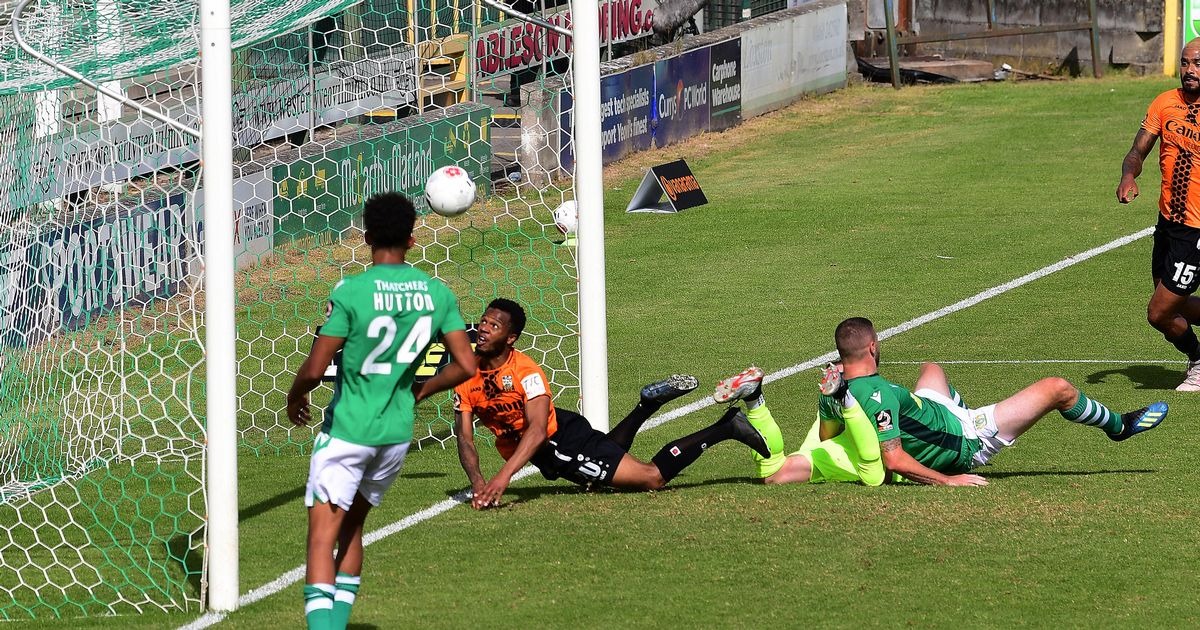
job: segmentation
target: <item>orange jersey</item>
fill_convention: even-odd
[[[1197,122],[1197,116],[1200,112],[1200,102],[1189,105],[1184,99],[1182,89],[1173,89],[1158,96],[1151,104],[1142,125],[1143,129],[1160,137],[1159,162],[1162,178],[1159,206],[1162,216],[1170,221],[1200,228],[1200,126]]]
[[[557,432],[556,414],[545,374],[538,364],[521,352],[513,350],[505,364],[494,370],[479,370],[475,376],[456,387],[454,395],[455,412],[471,412],[486,427],[496,435],[496,448],[506,460],[512,456],[526,427],[525,407],[526,401],[542,396],[551,397],[547,431],[547,438]]]

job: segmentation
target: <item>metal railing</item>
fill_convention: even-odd
[[[996,16],[994,0],[986,0],[988,25],[986,30],[932,35],[900,35],[896,32],[894,0],[884,0],[888,53],[892,84],[897,90],[901,86],[898,49],[900,45],[1016,36],[1032,34],[1066,32],[1084,30],[1089,31],[1093,71],[1093,75],[1098,78],[1102,75],[1100,55],[1097,0],[1087,0],[1088,10],[1088,21],[1071,24],[1027,26],[1003,28],[996,28]]]

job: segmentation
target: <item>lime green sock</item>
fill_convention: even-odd
[[[305,606],[305,614],[308,630],[331,630],[331,614],[334,603],[335,587],[331,584],[305,584],[303,591]]]
[[[765,458],[754,452],[753,458],[757,468],[757,474],[759,478],[767,478],[776,472],[784,465],[786,458],[783,453],[784,443],[781,432],[768,407],[763,403],[747,411],[747,419],[763,436],[771,452],[771,457]]]
[[[1078,400],[1071,409],[1060,412],[1063,417],[1072,422],[1099,427],[1109,434],[1114,435],[1120,433],[1123,429],[1123,424],[1120,414],[1113,412],[1102,404],[1086,396],[1081,390],[1078,395]]]
[[[336,578],[336,589],[331,616],[331,626],[333,630],[344,630],[347,626],[349,617],[361,583],[361,577],[345,573],[339,572]]]

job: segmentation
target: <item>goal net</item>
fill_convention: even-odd
[[[135,103],[200,129],[196,0],[38,0],[24,3],[14,21],[27,42],[41,53],[125,98],[108,97],[18,50],[7,17],[0,20],[0,548],[0,620],[199,608],[205,597],[205,497],[204,200],[199,141],[135,109]],[[237,366],[238,425],[242,483],[291,491],[303,479],[276,479],[255,458],[307,456],[315,428],[291,428],[284,413],[285,392],[309,349],[334,284],[371,264],[358,221],[364,198],[391,189],[415,197],[422,212],[409,261],[441,278],[455,291],[468,323],[496,296],[517,299],[530,314],[520,345],[546,368],[560,405],[577,404],[579,355],[576,256],[554,224],[551,212],[574,195],[561,123],[570,118],[570,48],[540,28],[521,32],[530,54],[514,56],[494,45],[518,24],[500,12],[466,0],[234,0],[232,7]],[[452,162],[467,169],[479,184],[482,200],[465,215],[451,219],[425,212],[422,185],[432,170]],[[454,428],[447,396],[419,406],[415,447],[446,446]],[[435,343],[419,375],[429,375],[447,359]],[[565,23],[563,10],[539,5],[536,10]],[[267,537],[244,523],[242,540]],[[328,387],[313,393],[315,405],[328,403]]]

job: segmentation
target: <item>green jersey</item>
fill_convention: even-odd
[[[877,374],[847,380],[849,390],[875,425],[880,443],[900,437],[903,449],[916,460],[928,468],[947,474],[955,474],[969,471],[972,466],[972,456],[982,448],[978,440],[965,437],[959,419],[952,411],[941,404],[915,395],[902,386],[892,383]]]
[[[363,273],[342,279],[330,295],[328,319],[319,331],[319,335],[344,338],[341,364],[335,381],[333,398],[325,413],[322,432],[358,445],[371,446],[403,443],[411,440],[414,415],[413,379],[427,348],[439,335],[466,329],[455,296],[443,283],[407,264],[376,264]]]

